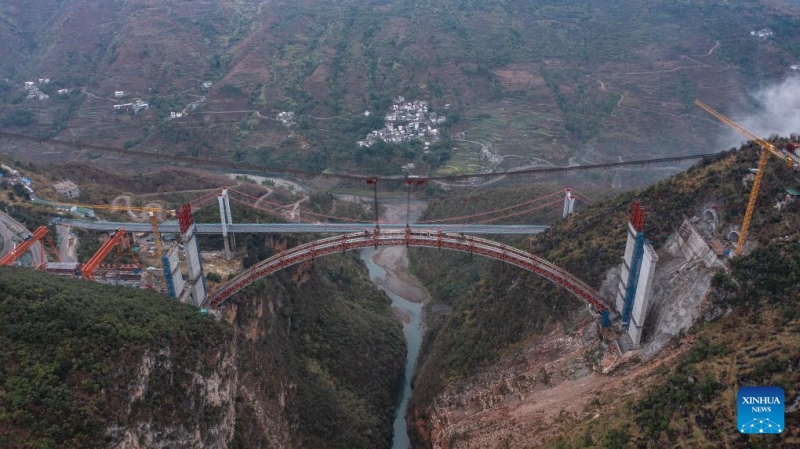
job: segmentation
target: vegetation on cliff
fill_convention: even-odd
[[[30,270],[4,268],[0,274],[0,447],[97,447],[120,441],[131,428],[140,445],[157,444],[160,437],[191,445],[227,445],[234,448],[262,446],[369,448],[390,446],[395,401],[404,370],[405,346],[400,326],[392,317],[389,298],[373,286],[355,253],[323,258],[288,269],[261,281],[228,303],[235,316],[228,323],[201,315],[198,310],[152,292],[66,279]],[[125,177],[89,167],[82,171],[72,166],[71,173],[84,175],[82,185],[98,203],[130,190],[139,193],[160,190],[168,176],[162,172],[148,189],[146,177]],[[258,234],[237,234],[238,248],[244,251],[244,266],[253,265],[278,251],[299,244],[298,239]],[[314,194],[305,204],[317,212],[358,216],[364,211],[360,205],[335,201],[330,195]],[[12,216],[31,228],[48,222],[54,210],[21,202],[7,207]],[[222,405],[208,405],[198,399],[207,393],[195,383],[217,375],[223,385]],[[237,222],[273,222],[281,220],[272,214],[233,203],[231,208]],[[97,233],[80,231],[78,254],[85,261],[99,246]],[[192,442],[173,430],[199,427],[217,439]],[[217,207],[204,207],[195,214],[197,222],[219,221]],[[268,199],[286,204],[301,199],[295,194],[276,188]],[[219,250],[223,246],[220,236],[199,236],[203,250]],[[168,193],[159,194],[167,207],[186,201],[192,194]],[[243,182],[236,189],[256,197],[266,193],[265,188]],[[217,186],[225,180],[210,175],[196,182],[200,188]],[[134,206],[156,198],[133,198]],[[146,394],[134,400],[138,388]],[[90,192],[107,192],[105,198]],[[152,365],[149,375],[142,369]],[[224,280],[213,274],[216,283]]]
[[[0,445],[4,447],[101,447],[108,438],[108,428],[142,422],[156,429],[160,424],[204,427],[224,421],[224,407],[205,406],[192,399],[192,373],[209,374],[220,369],[220,352],[230,355],[235,344],[237,369],[235,433],[230,447],[249,447],[256,441],[267,443],[281,439],[263,432],[264,421],[286,421],[285,438],[297,447],[322,448],[385,447],[390,444],[395,401],[404,366],[405,345],[399,324],[392,318],[389,299],[372,285],[354,254],[330,257],[266,278],[232,301],[237,310],[233,333],[228,325],[200,314],[198,310],[152,292],[61,278],[27,269],[0,268]],[[143,355],[166,353],[172,366],[145,379],[146,391],[142,398],[130,402],[139,379]],[[259,416],[256,407],[271,408],[272,415]],[[262,331],[253,335],[249,326],[251,318]]]
[[[255,284],[229,301],[228,307],[235,308],[235,325],[240,336],[239,351],[254,356],[244,358],[240,367],[241,375],[266,389],[269,396],[287,395],[285,414],[288,418],[293,446],[313,448],[364,448],[387,447],[391,444],[394,406],[404,367],[405,345],[400,326],[391,316],[390,299],[371,284],[355,254],[332,255],[275,274]],[[261,423],[246,413],[240,413],[241,429],[238,447],[248,447],[249,435],[257,435]],[[245,399],[242,407],[251,407]],[[281,389],[281,384],[292,386]]]
[[[0,447],[101,447],[106,443],[110,426],[134,423],[145,417],[154,427],[174,421],[210,423],[219,418],[222,412],[219,408],[186,405],[194,394],[181,390],[191,385],[192,373],[208,373],[216,369],[220,348],[225,348],[232,340],[230,329],[211,318],[201,315],[197,309],[148,291],[101,285],[80,280],[66,279],[27,269],[0,267]],[[169,351],[173,377],[151,379],[146,393],[134,402],[130,402],[143,354]]]

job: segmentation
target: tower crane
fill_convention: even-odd
[[[160,231],[159,230],[159,223],[158,214],[165,212],[169,212],[174,213],[174,211],[158,207],[144,207],[101,204],[100,205],[92,204],[56,203],[50,203],[70,206],[83,207],[91,209],[105,210],[123,212],[131,211],[146,212],[150,223],[152,227],[156,250],[157,259],[162,266],[162,272],[164,267],[163,254],[163,245]],[[89,270],[83,269],[85,279],[91,279],[99,261],[95,265],[91,259],[87,264]],[[104,257],[112,247],[120,242],[116,242],[110,246],[102,257]],[[116,238],[112,236],[112,241]]]
[[[752,216],[756,203],[758,194],[766,167],[767,161],[770,154],[784,160],[788,167],[793,167],[793,158],[789,155],[785,155],[770,143],[760,138],[740,125],[719,113],[701,101],[697,100],[693,103],[707,112],[745,137],[753,141],[763,148],[758,163],[757,170],[745,214],[735,252],[736,257],[741,255],[744,249],[747,236]]]
[[[153,230],[153,234],[158,260],[160,261],[163,255],[163,246],[160,232],[158,228],[159,225],[157,217],[153,212],[149,212],[149,217],[151,225]]]

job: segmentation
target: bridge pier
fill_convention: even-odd
[[[169,296],[175,298],[179,298],[184,288],[184,280],[182,275],[177,247],[173,247],[167,254],[162,255],[162,265]]]
[[[181,237],[184,247],[189,287],[181,297],[181,301],[186,302],[190,302],[200,307],[206,300],[207,293],[200,255],[199,246],[196,236],[197,232],[196,227],[191,210],[191,205],[187,203],[178,209],[178,216],[181,233]]]
[[[229,226],[233,224],[232,219],[227,188],[223,188],[221,192],[217,197],[219,205],[221,226],[224,245],[225,256],[226,260],[230,260],[232,256],[231,251],[228,233]],[[231,237],[233,237],[233,233],[231,233]]]
[[[572,214],[574,209],[575,200],[576,196],[572,195],[571,189],[566,189],[566,194],[565,198],[562,218],[565,218]]]
[[[617,292],[616,303],[617,310],[621,311],[621,323],[630,340],[633,347],[637,347],[640,342],[644,322],[652,295],[652,291],[658,257],[651,245],[645,240],[643,230],[645,212],[638,202],[634,202],[630,221],[628,225],[628,237],[623,262],[623,270],[620,278]]]

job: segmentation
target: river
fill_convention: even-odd
[[[362,250],[360,256],[368,268],[370,280],[388,295],[391,300],[395,315],[403,320],[403,331],[407,344],[407,352],[403,387],[395,412],[394,431],[392,449],[409,449],[410,443],[405,416],[412,390],[411,382],[422,341],[423,328],[422,323],[422,310],[424,302],[427,298],[427,293],[416,278],[408,272],[407,248],[403,247],[383,247],[376,250],[371,248]],[[405,204],[384,204],[384,220],[395,223],[405,221]],[[425,202],[413,202],[411,213],[412,221],[418,217],[425,206]]]

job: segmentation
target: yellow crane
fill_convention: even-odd
[[[57,202],[49,202],[48,205],[60,206],[81,207],[91,209],[95,209],[125,212],[128,210],[134,211],[153,212],[157,213],[160,212],[173,212],[162,208],[154,207],[141,207],[122,205],[113,205],[103,204],[99,205],[95,204],[81,204]]]
[[[739,256],[743,252],[752,216],[756,203],[758,194],[768,159],[770,154],[784,160],[788,167],[793,167],[793,158],[789,155],[785,155],[772,144],[762,139],[743,127],[719,113],[701,101],[697,100],[693,103],[701,108],[748,139],[754,141],[763,148],[762,152],[758,162],[755,178],[747,206],[735,252],[735,256]]]
[[[158,260],[162,261],[163,249],[160,231],[159,232],[158,225],[159,225],[157,217],[155,213],[149,211],[150,222],[153,230],[153,234],[156,247]]]

